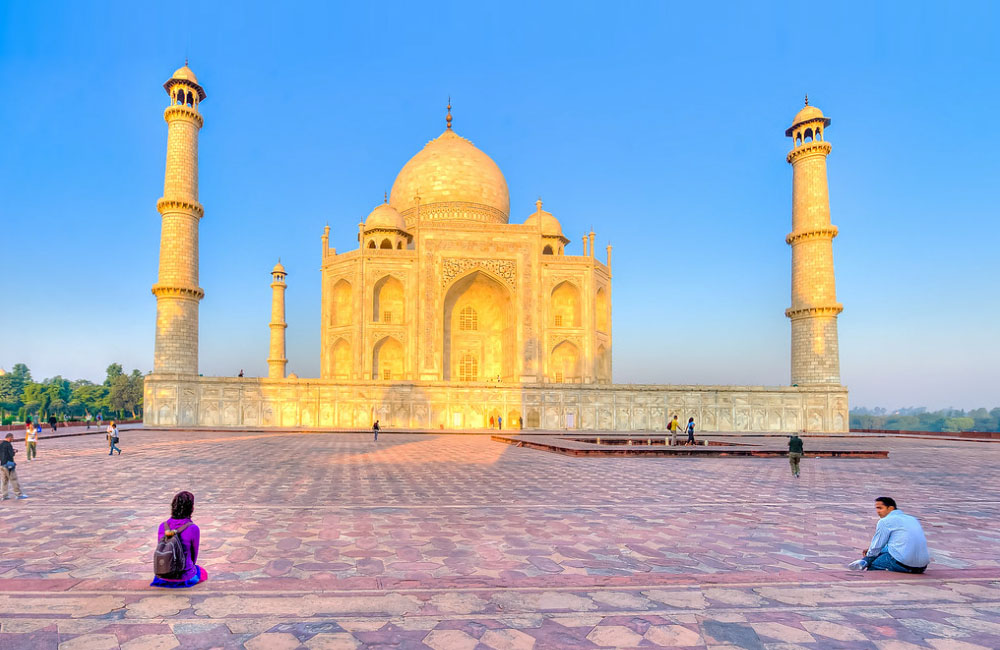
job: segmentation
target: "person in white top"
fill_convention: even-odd
[[[919,522],[915,517],[906,514],[897,508],[896,502],[891,497],[880,497],[875,500],[875,508],[879,518],[874,535],[868,549],[864,550],[864,557],[848,566],[853,570],[884,570],[908,573],[923,573],[928,565],[930,560],[926,538]]]
[[[107,428],[107,438],[110,444],[109,455],[111,455],[116,451],[121,455],[121,449],[116,446],[119,441],[119,436],[118,429],[114,421],[111,421]]]
[[[37,430],[29,422],[26,427],[25,434],[25,444],[27,460],[31,461],[33,457],[37,459],[37,441],[38,437]]]

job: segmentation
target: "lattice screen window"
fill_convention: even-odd
[[[382,375],[383,373],[383,380],[391,380],[391,374],[392,374],[390,369],[384,369]]]
[[[557,327],[562,327],[563,325],[563,316],[560,314],[556,314],[554,317],[554,325]]]
[[[392,323],[392,312],[390,311],[384,311],[383,314],[383,322],[386,323]]]
[[[459,368],[459,377],[460,381],[476,381],[478,377],[478,361],[472,354],[466,354],[461,357]]]
[[[563,383],[564,379],[564,377],[563,372],[559,371],[558,370],[555,374],[555,382],[558,383]]]
[[[461,331],[474,331],[478,330],[478,316],[476,311],[470,305],[461,310],[459,326]]]

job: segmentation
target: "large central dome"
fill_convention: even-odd
[[[403,167],[392,186],[390,204],[405,216],[408,226],[417,221],[418,196],[420,209],[420,220],[459,220],[492,223],[509,223],[509,193],[503,174],[491,158],[473,145],[470,141],[456,134],[449,128],[437,138],[432,140]]]

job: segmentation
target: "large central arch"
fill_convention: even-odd
[[[476,270],[453,283],[445,295],[443,319],[443,379],[447,381],[495,381],[498,377],[504,381],[514,381],[516,377],[515,349],[516,327],[510,290],[494,277],[480,270]]]

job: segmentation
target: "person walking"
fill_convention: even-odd
[[[50,415],[47,421],[50,426],[52,433],[56,433],[57,429],[57,419],[55,415]]]
[[[89,430],[91,426],[92,416],[89,412],[89,411],[85,413],[85,418],[86,429]]]
[[[186,490],[174,495],[171,505],[171,517],[160,525],[157,534],[157,555],[165,542],[176,536],[179,540],[180,551],[183,555],[183,568],[175,573],[156,575],[150,585],[154,587],[173,588],[188,588],[207,580],[207,572],[197,564],[200,542],[200,528],[191,520],[194,504],[194,495]],[[156,558],[154,554],[154,567],[156,564]]]
[[[799,478],[800,474],[800,462],[804,452],[803,441],[798,435],[793,433],[788,442],[788,454],[790,466],[793,477]]]
[[[678,433],[680,426],[676,413],[668,424],[668,430],[671,431],[671,446],[676,446]]]
[[[117,426],[115,422],[111,421],[107,428],[107,437],[110,446],[109,451],[109,455],[111,455],[116,451],[121,455],[121,449],[116,446],[119,441],[119,434]]]
[[[29,424],[26,428],[25,435],[25,448],[27,460],[31,461],[33,457],[37,458],[37,447],[38,433],[33,426]]]
[[[489,428],[492,429],[495,427],[495,418],[492,414],[489,419]]]
[[[887,497],[878,497],[875,501],[875,509],[879,519],[876,525],[876,530],[869,547],[864,552],[864,557],[848,565],[851,570],[883,570],[906,573],[923,574],[929,563],[930,559],[926,538],[918,519],[899,510],[893,498]]]
[[[694,436],[695,426],[694,418],[690,417],[686,427],[686,431],[688,436],[686,444],[691,445],[695,445],[696,443]]]
[[[379,420],[375,420],[375,421],[372,428],[374,435],[374,441],[377,442],[380,429]]]
[[[28,495],[23,493],[15,470],[16,466],[14,459],[17,450],[13,448],[13,441],[14,437],[13,433],[7,433],[5,438],[0,444],[0,496],[0,500],[5,500],[9,499],[9,484],[12,488],[17,499],[23,499],[28,498]]]

